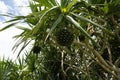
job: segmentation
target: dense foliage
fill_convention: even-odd
[[[7,62],[1,61],[0,65],[4,65],[0,67],[0,68],[2,72],[0,72],[1,80],[57,80],[120,80],[120,68],[119,70],[120,64],[120,9],[120,0],[60,0],[60,3],[55,0],[31,0],[33,1],[29,1],[31,12],[31,13],[25,16],[14,16],[12,20],[6,21],[8,23],[12,23],[2,29],[0,29],[0,32],[22,21],[28,24],[29,26],[30,27],[20,26],[16,28],[20,29],[24,31],[20,34],[15,36],[18,40],[14,47],[12,48],[17,49],[21,44],[22,46],[18,55],[33,41],[34,41],[33,48],[29,51],[28,51],[25,59],[19,59],[19,65],[13,64],[12,62],[8,62],[10,63],[12,67],[9,66]],[[4,79],[4,75],[8,75],[8,79]],[[7,72],[6,70],[6,66],[8,70]]]

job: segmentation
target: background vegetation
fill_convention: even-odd
[[[6,21],[6,23],[11,23],[0,30],[2,31],[13,26],[18,23],[25,23],[29,25],[29,27],[21,26],[16,27],[24,31],[20,34],[13,37],[18,40],[13,49],[15,50],[22,45],[18,55],[19,64],[14,63],[10,60],[4,60],[4,59],[0,61],[0,80],[120,80],[120,68],[119,70],[120,64],[120,21],[120,0],[61,0],[58,2],[55,0],[29,0],[30,8],[32,12],[25,16],[15,16],[10,20]],[[31,42],[35,42],[32,45],[32,49],[25,53],[26,54],[26,58],[19,59],[19,55]]]

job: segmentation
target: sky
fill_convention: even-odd
[[[4,31],[0,32],[0,58],[1,60],[4,56],[5,59],[9,59],[7,58],[14,60],[16,60],[17,56],[17,52],[15,53],[14,54],[12,49],[16,41],[15,40],[14,38],[13,40],[13,36],[14,36],[21,33],[21,30],[16,29],[18,28],[13,27],[11,28],[10,28]],[[7,14],[10,13],[16,15],[26,15],[30,13],[30,10],[28,6],[28,0],[0,0],[0,14]],[[4,26],[8,24],[4,23],[6,20],[10,20],[11,19],[10,17],[2,16],[0,15],[0,29],[4,27]],[[27,25],[25,24],[18,24],[20,27],[20,25],[25,26]],[[22,55],[25,53],[21,54]]]

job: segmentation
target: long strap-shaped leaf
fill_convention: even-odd
[[[56,0],[48,0],[50,4],[51,3],[53,6],[57,6]]]
[[[0,29],[0,31],[2,31],[11,27],[12,26],[16,25],[18,22],[13,22],[15,23],[12,23],[4,27],[5,28]]]
[[[45,12],[44,13],[40,18],[39,22],[38,22],[32,31],[34,32],[32,32],[33,34],[37,33],[37,32],[42,25],[44,18],[47,14],[51,13],[51,11],[56,9],[60,7],[59,6],[55,6],[49,9]]]
[[[57,9],[58,7],[59,9],[59,6],[55,6],[53,7],[48,10],[41,16],[40,20],[42,20],[46,15],[47,14],[53,10]]]
[[[73,0],[68,4],[67,9],[69,11],[73,5],[77,2],[77,0]]]
[[[49,0],[33,0],[39,4],[41,4],[43,6],[49,7],[49,8],[53,6],[51,5],[53,4],[49,3]]]
[[[54,23],[52,27],[47,36],[45,40],[46,41],[49,36],[56,27],[61,21],[63,17],[63,14],[60,14],[58,18]]]
[[[86,36],[94,43],[95,43],[95,42],[87,32],[80,26],[78,22],[74,20],[71,16],[66,15],[66,19],[70,21],[71,23],[75,25],[76,29],[77,28]]]
[[[98,27],[103,30],[107,33],[111,35],[113,34],[111,33],[109,33],[111,32],[102,26],[86,18],[77,14],[71,13],[71,14],[75,16],[81,20],[88,22]]]

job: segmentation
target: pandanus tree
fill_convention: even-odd
[[[119,16],[120,10],[119,11],[120,5],[120,1],[118,0],[96,0],[98,1],[92,0],[59,0],[61,1],[53,0],[31,0],[33,1],[29,1],[31,12],[31,13],[25,16],[14,16],[12,20],[7,21],[5,22],[11,23],[11,24],[1,29],[0,31],[2,31],[22,21],[30,26],[28,27],[22,27],[20,26],[16,28],[20,29],[24,31],[20,34],[15,36],[18,40],[13,49],[17,49],[21,44],[23,45],[20,50],[18,56],[28,45],[29,44],[34,41],[33,47],[32,48],[26,58],[26,62],[30,71],[29,74],[31,79],[40,80],[96,80],[101,79],[105,80],[106,79],[110,79],[119,80],[120,70],[119,71],[120,61],[120,51],[119,53],[120,45],[120,27],[119,23],[120,14]],[[25,80],[28,78],[24,76]],[[28,73],[26,74],[23,75],[28,75]]]

